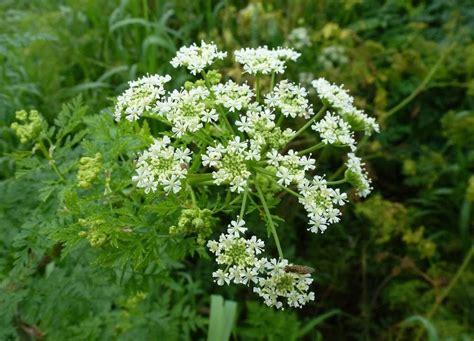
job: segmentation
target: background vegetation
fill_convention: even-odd
[[[472,340],[474,333],[473,203],[474,199],[474,8],[470,0],[395,0],[387,1],[365,0],[168,1],[152,0],[2,0],[0,8],[0,339],[95,340],[197,339],[206,337],[211,293],[238,302],[237,322],[232,337],[246,340],[337,339],[412,340]],[[173,73],[169,61],[180,46],[202,39],[212,40],[223,49],[231,50],[247,46],[287,44],[301,49],[302,57],[286,73],[291,80],[305,82],[320,75],[335,83],[342,83],[357,97],[357,104],[379,120],[383,131],[363,146],[376,191],[367,199],[346,207],[342,222],[322,235],[311,235],[303,228],[305,221],[291,197],[281,197],[277,212],[287,221],[281,226],[288,257],[315,267],[317,301],[298,311],[273,311],[244,289],[216,287],[209,278],[214,266],[193,238],[168,238],[164,232],[173,224],[176,212],[148,202],[132,190],[125,199],[117,194],[129,186],[133,155],[147,144],[137,131],[117,128],[108,115],[114,99],[130,80],[146,73]],[[43,149],[19,142],[10,126],[17,110],[37,109],[47,120],[50,128]],[[98,151],[104,155],[104,169],[93,189],[86,191],[76,186],[80,156],[94,156]],[[118,223],[142,228],[139,238],[127,238]],[[295,38],[294,28],[306,27],[308,40]],[[227,74],[238,79],[241,73],[235,65],[227,65]],[[125,156],[129,167],[113,168],[113,161]],[[180,85],[187,77],[181,70],[173,85]],[[85,225],[97,235],[78,235]],[[106,244],[94,243],[96,236],[107,238]],[[223,216],[213,235],[225,224]],[[108,213],[108,206],[115,208],[113,218]],[[323,159],[331,163],[331,155],[322,155]],[[253,223],[258,229],[258,216]]]

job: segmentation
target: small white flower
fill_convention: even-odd
[[[176,193],[180,191],[181,187],[181,182],[177,175],[176,174],[172,174],[169,178],[164,179],[163,182],[164,190],[167,192],[171,192]]]
[[[226,273],[223,270],[219,269],[214,272],[213,272],[212,276],[215,278],[215,282],[219,285],[221,286],[225,284],[229,284],[230,283],[230,279]]]
[[[252,268],[247,268],[243,271],[242,276],[242,284],[246,285],[248,283],[252,283],[250,282],[257,283],[258,283],[258,273],[256,269]]]
[[[293,177],[290,174],[288,169],[284,167],[280,167],[277,172],[276,175],[279,179],[278,178],[278,182],[280,185],[284,185],[287,186],[291,184],[292,180]]]
[[[237,236],[240,234],[244,234],[247,229],[245,226],[245,221],[237,217],[237,220],[233,220],[229,225],[227,230],[229,234],[233,234]]]
[[[252,236],[248,242],[248,247],[256,253],[254,254],[258,254],[262,253],[264,247],[264,243],[262,240],[258,239],[254,236]]]
[[[216,122],[218,119],[218,114],[215,109],[211,109],[209,110],[204,110],[203,113],[202,121],[207,123]]]

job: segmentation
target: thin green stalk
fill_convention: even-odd
[[[221,105],[218,105],[217,108],[221,117],[224,122],[224,123],[232,134],[236,134],[235,133],[231,124],[228,119],[226,114],[225,111]],[[210,93],[211,96],[215,101],[216,97],[207,79],[206,73],[202,70],[201,75],[205,82],[206,86]]]
[[[465,257],[461,265],[453,278],[449,284],[442,293],[436,300],[429,311],[426,315],[426,319],[430,319],[434,316],[441,304],[444,300],[449,294],[459,280],[461,276],[469,264],[471,259],[474,255],[474,244],[468,252]],[[423,333],[423,328],[419,328],[415,338],[416,341],[420,340]]]
[[[407,97],[394,107],[387,112],[385,119],[391,116],[400,110],[413,100],[417,95],[425,89],[448,54],[451,50],[454,45],[453,44],[446,48],[443,52],[428,74],[413,92]]]
[[[321,118],[325,111],[327,107],[324,104],[323,106],[318,112],[318,113],[313,116],[304,126],[299,129],[291,139],[290,141],[294,139],[304,132],[311,124],[320,118]]]
[[[263,168],[259,167],[254,167],[255,170],[260,173],[271,176],[271,177],[275,177],[275,174]]]
[[[284,116],[281,112],[280,115],[277,121],[276,126],[279,127],[280,127],[284,120]]]
[[[342,184],[348,181],[346,180],[348,179],[344,178],[339,180],[333,181],[327,181],[327,184],[330,185],[335,185]]]
[[[265,169],[258,167],[253,168],[259,173],[260,173],[270,178],[280,187],[285,191],[293,195],[298,198],[301,198],[301,196],[297,193],[289,188],[285,187],[286,186],[281,185],[276,181],[275,180],[275,174],[273,174]]]
[[[274,71],[271,75],[270,86],[270,91],[273,90],[275,83],[275,73]]]
[[[241,218],[239,219],[243,219],[243,218],[245,214],[246,205],[248,194],[248,187],[247,187],[244,192],[243,195],[242,204],[239,217]]]
[[[313,146],[303,150],[299,152],[298,151],[298,155],[304,155],[306,154],[322,148],[326,144],[323,142],[321,142]]]
[[[197,206],[197,202],[195,194],[191,186],[189,184],[188,187],[191,198],[193,205],[193,206]]]
[[[343,164],[327,179],[330,181],[336,178],[345,170],[346,166],[347,165]]]
[[[194,174],[188,175],[187,180],[188,184],[195,184],[207,181],[212,180],[212,173],[205,173],[203,174]]]
[[[284,259],[283,253],[281,247],[277,232],[272,218],[269,209],[262,191],[260,187],[256,182],[255,186],[257,190],[259,197],[263,207],[271,229],[272,234],[274,238],[280,259]]]
[[[202,186],[215,185],[215,184],[214,180],[209,180],[207,181],[203,181],[194,183],[193,185],[196,186]]]
[[[302,198],[302,196],[296,192],[282,185],[279,185],[283,190],[294,196],[298,198]]]
[[[64,177],[58,168],[55,163],[55,161],[50,154],[47,149],[43,142],[44,141],[40,141],[38,145],[39,145],[40,149],[50,165],[53,170],[62,182],[65,182],[65,178]]]
[[[260,100],[260,78],[259,74],[256,74],[255,79],[255,87],[256,97],[256,101],[259,102]]]

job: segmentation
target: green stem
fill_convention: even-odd
[[[440,66],[451,50],[454,45],[454,43],[447,48],[443,52],[435,64],[427,75],[414,91],[397,105],[388,111],[384,118],[390,117],[411,102],[418,94],[424,90],[430,81],[433,77]]]
[[[259,167],[254,167],[254,169],[258,172],[263,174],[268,175],[274,178],[275,176],[275,174],[263,168]]]
[[[298,198],[302,198],[302,196],[296,192],[282,185],[277,184],[283,189],[283,190],[294,196]]]
[[[276,180],[275,182],[275,174],[273,174],[270,172],[262,168],[257,167],[253,168],[258,172],[270,178],[281,188],[288,193],[293,195],[298,198],[301,198],[301,196],[296,192],[292,190],[291,189],[279,184]]]
[[[197,202],[195,194],[191,186],[188,183],[188,187],[191,198],[193,205],[193,206],[197,206]]]
[[[214,142],[213,140],[209,139],[208,138],[208,137],[203,135],[199,130],[198,132],[192,133],[189,134],[192,136],[193,136],[199,140],[199,141],[203,142],[208,145],[212,145]]]
[[[39,144],[40,149],[50,165],[53,170],[62,182],[65,182],[65,178],[64,177],[56,165],[54,160],[44,144],[43,141],[40,140]]]
[[[470,263],[470,261],[474,254],[474,244],[468,252],[465,257],[461,265],[453,278],[449,284],[442,293],[440,297],[438,297],[428,313],[427,312],[426,317],[428,320],[432,318],[443,301],[449,294],[459,280],[462,274]],[[418,341],[421,337],[424,329],[419,329],[414,340]]]
[[[302,133],[314,122],[320,118],[321,118],[327,108],[326,105],[322,105],[324,106],[318,111],[318,113],[313,116],[304,126],[299,129],[291,139],[290,141],[294,139]]]
[[[303,150],[299,152],[298,151],[298,155],[303,155],[314,151],[320,149],[325,146],[325,143],[323,142],[321,142],[313,146]]]
[[[256,74],[255,79],[255,87],[256,97],[256,101],[259,102],[260,100],[260,78],[259,74]]]
[[[191,174],[187,176],[187,180],[188,184],[195,184],[206,181],[212,180],[212,173],[205,173],[203,174]]]
[[[285,117],[281,112],[280,115],[277,121],[276,126],[279,127],[280,127],[284,120],[284,116]]]
[[[275,73],[274,71],[271,75],[270,86],[270,91],[273,90],[275,83]]]
[[[248,194],[248,187],[247,187],[244,192],[243,195],[242,204],[239,217],[242,220],[245,214],[246,205]]]
[[[329,177],[328,178],[329,182],[330,181],[336,178],[345,170],[346,166],[347,165],[343,164]]]
[[[272,235],[273,235],[280,259],[284,259],[283,253],[281,247],[277,232],[272,218],[269,209],[262,191],[260,187],[256,182],[255,186],[257,190],[259,197],[263,207],[269,224],[271,229]]]
[[[224,123],[232,134],[235,134],[232,126],[228,119],[224,109],[221,105],[218,105],[217,108],[221,117],[224,122]],[[210,93],[211,98],[215,101],[216,97],[207,78],[206,73],[202,70],[201,74],[205,82],[206,86]]]
[[[327,181],[327,185],[335,185],[342,184],[347,182],[347,179],[345,178],[342,179],[334,181]]]

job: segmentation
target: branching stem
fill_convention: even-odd
[[[263,193],[260,187],[256,182],[255,186],[257,190],[259,197],[265,212],[272,234],[274,238],[280,259],[284,259],[283,253],[281,247],[277,232],[267,204]]]

